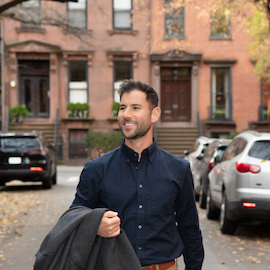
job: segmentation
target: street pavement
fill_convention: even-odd
[[[68,166],[58,166],[58,183],[50,190],[43,190],[41,186],[30,183],[12,182],[9,186],[0,189],[0,205],[12,218],[6,223],[0,226],[0,269],[7,270],[26,270],[33,269],[33,265],[35,260],[35,254],[39,248],[44,238],[56,223],[59,218],[69,207],[73,200],[82,167]],[[235,235],[224,235],[220,232],[218,221],[209,221],[206,217],[205,210],[198,209],[200,224],[202,231],[205,253],[205,259],[202,270],[265,270],[270,269],[270,233],[268,227],[259,225],[250,226],[244,225],[240,226]],[[184,270],[185,269],[182,257],[178,258],[178,270]],[[6,205],[2,203],[5,199],[9,201]],[[19,206],[19,210],[14,209]]]

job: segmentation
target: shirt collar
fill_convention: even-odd
[[[127,162],[134,161],[138,161],[138,153],[136,152],[132,149],[125,145],[125,139],[123,139],[121,147],[121,150]],[[158,147],[155,138],[153,138],[153,143],[147,148],[142,151],[141,157],[144,158],[148,158],[151,164],[153,161],[153,159]]]

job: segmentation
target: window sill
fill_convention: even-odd
[[[236,126],[236,123],[234,121],[227,119],[221,119],[219,120],[208,120],[204,123],[207,125],[231,125]]]
[[[68,117],[62,118],[62,121],[88,121],[90,122],[95,120],[95,118],[90,116],[91,117],[86,118],[80,117],[82,118],[78,117]]]
[[[123,35],[131,35],[136,36],[138,32],[137,30],[123,30],[117,29],[113,29],[111,30],[107,30],[107,33],[110,35],[116,35],[114,34]]]
[[[232,40],[232,37],[230,36],[211,36],[210,35],[209,40]]]
[[[177,40],[175,39],[180,40],[184,40],[187,38],[184,36],[173,36],[171,37],[165,36],[163,40]]]
[[[47,32],[45,28],[16,28],[16,32],[19,34],[20,33],[38,33],[45,34]]]

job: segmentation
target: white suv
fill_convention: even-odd
[[[223,233],[233,233],[236,231],[238,222],[244,220],[270,220],[270,133],[260,133],[253,131],[244,131],[235,137],[226,150],[223,157],[222,162],[215,166],[209,174],[209,186],[207,196],[206,212],[209,219],[216,219],[220,216],[220,228]]]

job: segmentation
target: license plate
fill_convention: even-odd
[[[21,164],[22,160],[21,157],[9,157],[8,159],[8,163],[11,164]]]

